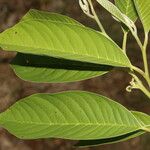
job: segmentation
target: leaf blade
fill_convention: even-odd
[[[3,49],[13,51],[17,51],[21,53],[28,53],[38,55],[44,55],[52,57],[57,57],[79,61],[94,63],[100,64],[117,66],[126,67],[130,67],[130,62],[128,58],[124,54],[118,46],[105,36],[102,34],[89,28],[74,24],[67,23],[63,23],[58,20],[58,22],[52,20],[25,19],[25,21],[22,21],[14,27],[0,34],[0,45]]]
[[[23,100],[18,102],[7,111],[0,115],[0,124],[9,131],[16,136],[21,138],[28,139],[43,138],[54,137],[61,138],[78,140],[91,139],[110,138],[116,136],[118,136],[139,130],[142,127],[139,123],[129,111],[119,104],[110,100],[107,98],[93,93],[85,92],[73,91],[75,92],[67,92],[56,94],[38,94],[28,97]]]

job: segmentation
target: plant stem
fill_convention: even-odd
[[[130,30],[132,34],[135,38],[141,50],[143,59],[144,67],[144,75],[142,72],[142,75],[147,81],[150,88],[150,79],[148,65],[147,56],[146,52],[148,43],[148,34],[149,33],[145,32],[145,37],[143,46],[139,38],[135,32],[131,29]],[[139,70],[136,69],[137,73]],[[141,74],[141,70],[139,73]]]
[[[142,129],[147,132],[150,132],[150,129],[145,127]]]
[[[122,48],[125,53],[126,53],[126,49],[127,39],[128,32],[127,31],[123,31],[123,35],[124,33],[123,37],[123,41]]]
[[[143,85],[142,83],[139,87],[140,90],[149,98],[150,98],[150,91],[147,90]]]
[[[100,29],[103,33],[107,35],[105,30],[97,15],[96,11],[95,11],[91,0],[88,0],[91,10],[91,11],[94,16],[94,18],[98,25]]]
[[[139,38],[131,28],[130,30],[131,32],[137,42],[137,43],[139,46],[142,52],[143,46]]]
[[[135,79],[136,83],[136,85],[132,88],[140,89],[149,99],[150,97],[150,91],[148,91],[142,83],[141,81],[136,75],[131,73],[131,76]]]
[[[144,71],[139,68],[135,66],[130,67],[135,71],[139,73],[144,79],[145,77],[145,81],[146,80],[148,85],[150,86],[150,78],[147,77]]]
[[[148,65],[147,56],[146,52],[148,43],[148,34],[149,33],[145,32],[145,38],[143,47],[142,52],[143,59],[144,65],[145,74],[147,77],[148,79],[149,77],[149,70]]]

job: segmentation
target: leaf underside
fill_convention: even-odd
[[[89,28],[79,25],[57,21],[32,18],[34,19],[26,19],[15,26],[1,33],[0,38],[0,45],[3,49],[13,51],[17,51],[21,53],[28,53],[36,55],[44,55],[52,57],[62,58],[80,61],[92,63],[110,65],[114,66],[129,67],[130,63],[128,59],[121,50],[118,46],[109,39],[102,34]]]
[[[0,34],[0,45],[4,50],[15,51],[21,53],[17,57],[17,59],[22,59],[22,56],[28,63],[28,55],[35,55],[41,59],[37,60],[38,64],[46,64],[47,60],[44,60],[45,57],[50,57],[49,61],[51,65],[51,58],[58,58],[53,67],[45,67],[46,66],[38,67],[32,65],[32,59],[30,62],[31,66],[17,65],[11,65],[17,75],[24,80],[35,82],[70,82],[83,80],[102,75],[111,69],[103,69],[105,64],[106,66],[125,67],[130,67],[130,62],[126,55],[122,51],[114,42],[100,32],[88,28],[74,20],[66,16],[61,15],[57,14],[34,10],[30,10],[22,19],[18,24]],[[83,67],[86,63],[90,63],[94,65],[95,70],[87,70]],[[73,65],[71,70],[63,67],[62,59],[68,60],[68,64],[69,66]],[[80,61],[80,65],[76,70],[74,67],[73,61]],[[59,67],[55,68],[54,66],[58,64],[62,63]],[[102,70],[99,69],[102,68]]]
[[[0,115],[0,124],[11,133],[16,136],[23,139],[53,138],[59,138],[77,140],[86,140],[103,139],[107,139],[113,137],[118,137],[141,129],[141,125],[131,112],[119,104],[103,96],[87,92],[72,91],[68,92],[54,94],[37,94],[23,99],[15,104],[6,111]]]
[[[126,55],[122,51],[115,43],[102,34],[89,28],[66,16],[61,15],[57,14],[34,10],[30,10],[22,19],[18,24],[0,34],[0,45],[3,49],[11,51],[16,51],[20,53],[17,56],[14,61],[19,60],[23,58],[27,65],[22,65],[22,63],[13,64],[12,67],[17,75],[24,80],[35,82],[71,82],[83,80],[102,75],[110,70],[108,66],[126,67],[130,67],[130,62]],[[37,64],[44,64],[39,67]],[[94,67],[88,68],[89,65]],[[57,61],[53,61],[55,57]],[[35,61],[36,58],[36,64],[34,67]],[[46,64],[48,62],[49,66]]]

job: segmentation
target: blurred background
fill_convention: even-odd
[[[46,93],[50,93],[62,91],[67,90],[71,90],[75,89],[89,91],[102,94],[116,100],[131,110],[138,110],[150,114],[150,103],[147,98],[144,94],[138,91],[134,91],[131,93],[126,92],[126,88],[128,84],[131,79],[131,77],[124,72],[118,71],[111,71],[110,73],[103,76],[88,80],[80,82],[63,84],[36,84],[23,81],[16,76],[7,63],[16,55],[14,53],[10,53],[0,50],[0,60],[4,60],[0,65],[0,112],[5,110],[19,99],[30,95],[34,93],[42,92]],[[88,26],[98,30],[97,24],[83,14],[78,4],[78,0],[0,0],[0,32],[1,32],[17,23],[22,16],[31,8],[64,14],[73,18]],[[72,141],[57,139],[25,140],[21,140],[11,135],[6,131],[0,127],[0,150],[68,150],[79,149],[71,147],[77,142]],[[136,138],[125,142],[109,145],[82,149],[85,150],[134,150],[150,150],[150,135],[144,135]],[[95,2],[94,1],[94,6],[96,9],[100,18],[104,25],[106,30],[113,39],[121,46],[122,42],[122,34],[121,29],[119,24],[114,21],[109,13],[108,13]],[[128,39],[128,55],[132,60],[133,64],[143,68],[140,53],[140,51],[131,35],[130,35]],[[139,28],[138,32],[142,38],[143,34],[142,26],[138,20],[137,25]],[[149,56],[149,63],[150,61],[150,54]]]

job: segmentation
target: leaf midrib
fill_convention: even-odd
[[[106,127],[110,126],[111,127],[116,127],[114,126],[119,127],[128,127],[132,128],[141,129],[141,127],[137,126],[131,126],[123,124],[118,125],[120,124],[106,123],[107,124],[101,123],[47,123],[35,122],[29,121],[31,122],[27,121],[24,121],[10,120],[5,121],[8,122],[20,124],[27,124],[38,125],[53,126],[72,126],[70,125],[75,126],[101,126]],[[0,120],[1,122],[3,119]]]

